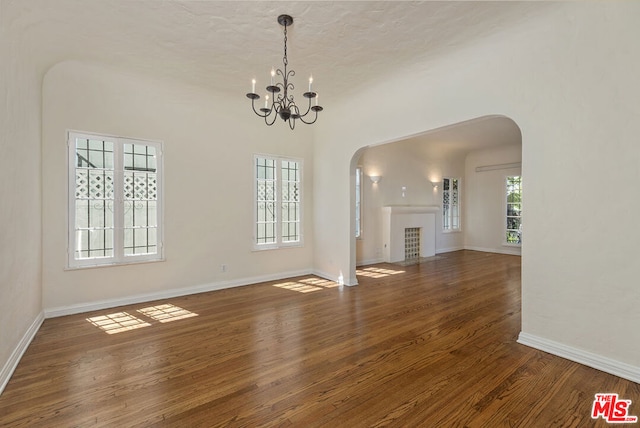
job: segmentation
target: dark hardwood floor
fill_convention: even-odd
[[[313,277],[303,277],[46,320],[33,341],[0,398],[0,425],[10,427],[79,427],[102,426],[125,427],[173,426],[184,427],[253,426],[333,427],[513,427],[574,427],[609,426],[603,419],[591,420],[591,409],[595,393],[612,392],[632,401],[630,414],[640,416],[640,385],[516,343],[520,327],[520,257],[460,250],[412,267],[384,264],[360,268],[358,287],[345,287]]]

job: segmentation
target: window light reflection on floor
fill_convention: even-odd
[[[328,280],[316,277],[310,277],[294,281],[289,281],[281,283],[273,284],[274,288],[275,287],[286,289],[303,293],[306,293],[318,291],[328,288],[332,288],[339,287],[339,284],[333,281]]]
[[[87,319],[90,323],[109,334],[113,334],[140,328],[150,326],[152,325],[126,312],[121,312],[112,314],[93,317]]]
[[[371,267],[356,270],[356,275],[374,278],[380,278],[398,274],[405,273],[405,271],[381,268]]]
[[[199,315],[195,313],[171,304],[164,304],[160,305],[152,306],[137,310],[142,314],[146,316],[162,323],[198,316]]]

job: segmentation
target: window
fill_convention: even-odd
[[[362,182],[363,172],[361,167],[356,167],[355,186],[355,237],[360,238],[362,234]]]
[[[443,178],[443,186],[442,199],[443,211],[442,209],[443,217],[443,231],[458,231],[461,229],[460,224],[460,178]]]
[[[161,174],[162,170],[162,143],[71,132],[68,136],[69,168],[68,267],[76,267],[119,264],[162,259],[162,231],[161,224],[162,202]]]
[[[301,245],[302,241],[301,216],[302,212],[301,195],[302,161],[298,160],[271,156],[255,155],[254,160],[255,188],[255,197],[254,222],[255,226],[254,249],[267,249],[291,246]]]
[[[522,241],[522,222],[521,218],[522,214],[522,180],[521,176],[507,176],[506,181],[506,244],[515,245],[520,245]]]

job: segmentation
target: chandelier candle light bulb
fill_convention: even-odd
[[[284,27],[284,47],[283,68],[276,70],[273,66],[271,70],[271,84],[265,88],[270,93],[272,98],[271,107],[269,107],[269,94],[265,95],[265,107],[257,110],[255,105],[255,101],[261,98],[255,91],[255,87],[256,79],[252,79],[252,92],[246,94],[247,98],[251,99],[253,112],[257,115],[264,119],[266,124],[270,126],[274,124],[278,116],[289,125],[290,129],[294,129],[297,119],[306,124],[312,124],[316,122],[318,113],[324,109],[318,103],[318,94],[312,90],[313,76],[310,74],[309,81],[308,92],[305,92],[301,95],[309,101],[306,109],[295,103],[294,96],[289,92],[294,90],[294,85],[290,80],[295,74],[295,70],[288,70],[287,43],[287,27],[293,24],[293,18],[288,15],[281,15],[277,17],[277,22]],[[281,76],[282,81],[274,84],[276,75]],[[304,119],[313,111],[313,118],[309,117]],[[315,97],[315,105],[311,102]]]

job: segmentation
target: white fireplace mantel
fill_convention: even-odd
[[[439,206],[413,205],[391,205],[382,207],[383,212],[387,212],[393,214],[400,214],[423,213],[435,213],[441,210]]]
[[[384,261],[392,263],[405,260],[404,250],[405,246],[405,228],[420,228],[420,257],[429,257],[435,255],[435,215],[439,210],[439,206],[392,205],[394,206],[383,206],[383,251]]]

